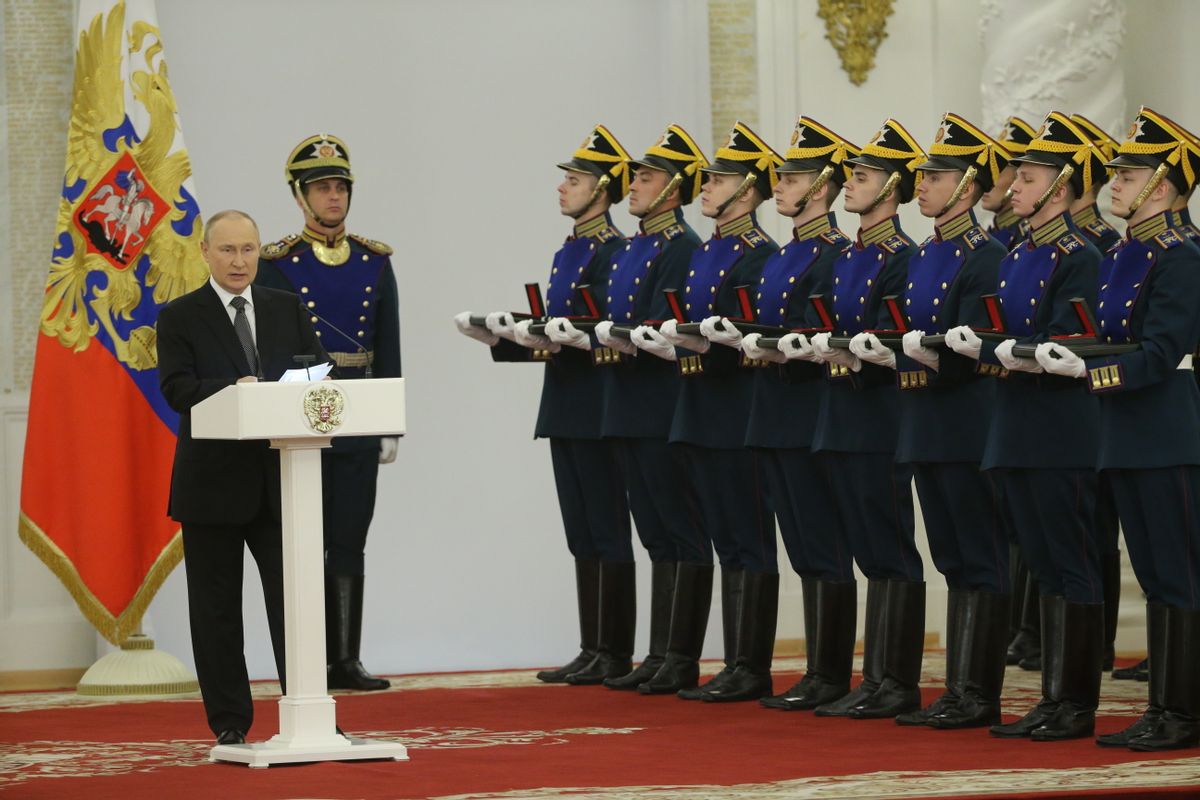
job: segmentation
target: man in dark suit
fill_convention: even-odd
[[[242,591],[243,544],[249,547],[259,567],[273,647],[281,684],[284,679],[284,623],[278,454],[264,441],[193,440],[191,432],[190,408],[233,383],[278,379],[298,354],[315,354],[319,363],[328,359],[295,295],[252,285],[257,269],[260,239],[255,222],[242,211],[222,211],[209,219],[200,248],[212,274],[207,284],[165,306],[158,317],[157,339],[160,388],[169,405],[181,415],[168,512],[182,526],[193,651],[208,722],[220,744],[242,744],[254,718],[243,648]]]

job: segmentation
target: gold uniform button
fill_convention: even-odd
[[[789,284],[794,284],[796,279],[795,276],[793,276],[789,278]]]
[[[635,277],[635,285],[640,285],[640,278]]]
[[[1019,260],[1020,253],[1018,252],[1019,253],[1014,253],[1013,256],[1014,260]]]
[[[363,331],[359,330],[357,333],[358,337],[361,338],[365,336],[365,334]]]
[[[306,294],[310,291],[308,287],[301,287],[301,292],[302,294]]]
[[[718,274],[719,274],[719,277],[724,277],[726,273],[725,270],[720,270]]]
[[[960,249],[956,249],[955,252],[955,257],[957,257],[961,256],[961,251]]]
[[[651,267],[652,264],[652,260],[647,260],[646,262],[646,266],[647,268]]]
[[[940,287],[944,290],[948,289],[948,284],[947,282],[943,282]]]
[[[363,301],[362,305],[363,305],[364,308],[369,307],[370,304],[369,301]],[[312,305],[310,302],[310,306]]]
[[[694,277],[695,275],[695,270],[691,270],[689,273],[689,277]]]
[[[365,287],[365,292],[369,294],[373,292],[373,287],[367,286],[369,287]]]
[[[552,268],[552,275],[558,273],[558,268]]]
[[[940,303],[940,299],[938,298],[934,298],[933,301],[933,305],[937,307]]]
[[[709,246],[710,245],[706,244],[703,249],[707,252],[709,250]]]
[[[310,317],[310,322],[314,324],[318,322],[318,317],[314,316]]]
[[[307,307],[311,308],[315,308],[315,304],[316,305],[314,301],[308,301],[307,303]]]
[[[300,259],[299,256],[293,256],[292,258],[292,262],[295,263],[299,263]]]
[[[733,247],[733,249],[735,252],[740,250],[740,245],[735,244]]]
[[[780,255],[782,256],[786,254],[786,248],[782,248],[780,251]]]
[[[319,331],[315,331],[315,335],[318,337],[321,337],[321,332]]]
[[[1000,288],[1004,288],[1006,285],[1006,281],[1004,280],[1003,279],[1000,283]]]
[[[359,321],[361,322],[365,322],[367,321],[367,317],[365,316],[360,316]]]
[[[362,260],[364,261],[368,261],[369,260],[369,256],[367,254],[363,254],[362,256]]]

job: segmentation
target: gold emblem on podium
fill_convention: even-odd
[[[310,428],[317,433],[326,434],[334,430],[342,424],[345,398],[341,390],[334,386],[316,386],[306,391],[303,397],[303,409]]]

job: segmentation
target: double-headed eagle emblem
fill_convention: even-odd
[[[198,204],[184,185],[191,172],[187,151],[177,144],[178,125],[175,99],[169,83],[158,28],[141,20],[126,28],[124,4],[117,4],[106,16],[99,13],[79,35],[65,178],[59,208],[55,244],[41,318],[41,332],[78,352],[87,348],[93,337],[102,336],[128,369],[143,370],[157,366],[154,323],[158,306],[199,286],[208,275],[198,247],[201,231]]]

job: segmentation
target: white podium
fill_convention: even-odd
[[[400,378],[302,383],[243,383],[226,388],[191,409],[193,438],[246,440],[269,439],[271,447],[280,450],[287,692],[279,702],[279,733],[266,742],[238,745],[217,745],[211,750],[210,760],[241,762],[257,768],[275,764],[337,760],[386,759],[407,760],[406,748],[400,743],[349,738],[337,733],[335,703],[327,691],[322,513],[321,449],[329,447],[333,436],[403,434],[405,426],[404,381]]]

